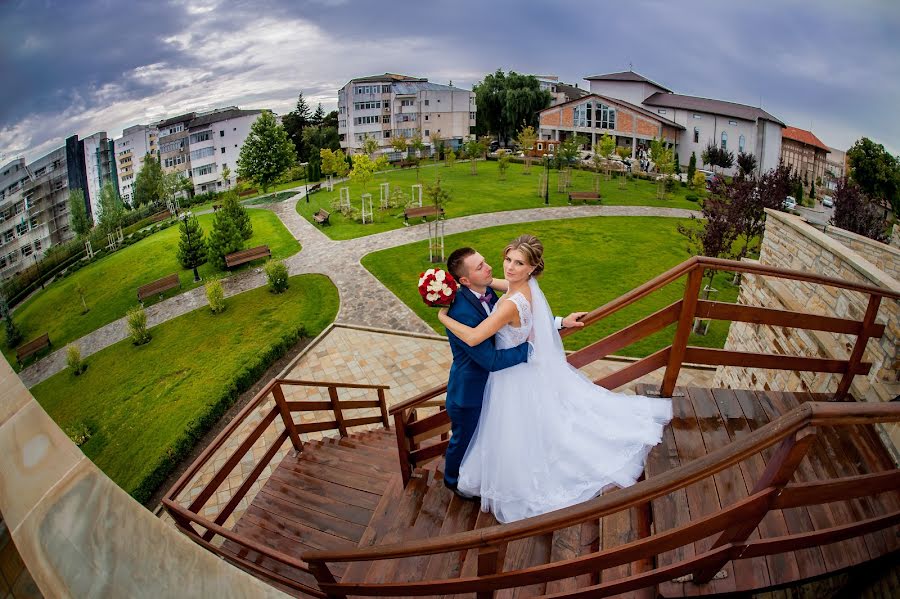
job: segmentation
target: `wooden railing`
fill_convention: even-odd
[[[671,397],[683,363],[834,373],[843,374],[833,398],[839,401],[846,396],[855,375],[868,373],[872,365],[861,360],[869,338],[880,338],[886,325],[874,322],[882,298],[900,299],[900,293],[874,286],[851,283],[841,279],[751,263],[696,256],[678,265],[583,317],[585,325],[590,326],[686,276],[683,298],[627,327],[609,335],[569,355],[568,362],[578,368],[604,358],[677,322],[672,344],[597,380],[596,384],[612,390],[665,366],[660,396]],[[753,274],[806,282],[859,292],[868,296],[867,308],[861,321],[767,308],[703,300],[699,299],[701,283],[707,269]],[[847,360],[733,351],[687,346],[694,318],[736,321],[855,335],[857,340]],[[442,435],[449,425],[449,416],[443,411],[418,420],[414,409],[445,394],[446,384],[433,388],[392,407],[390,413],[394,419],[404,485],[416,467],[443,454],[448,442],[443,440],[419,449],[422,441]],[[561,332],[564,337],[576,331],[570,328]]]
[[[753,539],[749,537],[769,511],[850,499],[899,489],[900,468],[862,475],[801,483],[788,482],[822,428],[900,421],[900,404],[884,404],[807,402],[733,442],[659,476],[572,507],[514,523],[406,543],[338,551],[308,551],[300,555],[316,577],[319,587],[328,597],[365,596],[411,596],[477,593],[479,598],[491,597],[496,590],[539,584],[597,572],[639,560],[647,559],[712,536],[715,540],[705,552],[626,577],[555,596],[578,597],[601,597],[642,589],[691,573],[695,582],[707,582],[728,560],[764,556],[846,540],[900,523],[900,510],[811,532]],[[670,530],[658,532],[627,544],[568,559],[502,573],[496,555],[505,545],[514,540],[551,533],[645,504],[738,464],[773,446],[777,448],[746,498]],[[477,576],[416,582],[393,581],[384,583],[337,582],[328,565],[334,563],[408,558],[472,550],[478,550]]]
[[[234,543],[241,547],[301,571],[310,572],[306,564],[290,556],[257,543],[223,527],[228,519],[278,451],[289,438],[296,452],[303,452],[302,434],[337,429],[341,436],[346,436],[349,427],[380,423],[389,428],[385,391],[389,386],[333,382],[273,379],[251,400],[202,453],[166,494],[162,502],[180,530],[200,545],[245,569],[289,587],[314,595],[324,597],[322,593],[264,569],[251,561],[222,550],[213,540],[217,536]],[[279,417],[284,428],[240,486],[212,520],[201,515],[206,504],[254,445]],[[245,437],[186,508],[179,501],[179,497],[187,486],[248,418],[271,395],[275,404]],[[287,401],[284,392],[284,386],[298,386],[327,388],[329,399],[325,401]],[[338,389],[375,389],[378,399],[366,400],[339,400]],[[331,411],[335,419],[309,423],[295,423],[292,414],[311,411]],[[361,408],[378,408],[381,415],[356,418],[346,418],[343,411]]]

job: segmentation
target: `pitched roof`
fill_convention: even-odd
[[[746,105],[725,101],[678,94],[657,92],[643,101],[645,105],[666,107],[731,116],[754,122],[759,119],[768,120],[784,126],[783,122],[762,109]]]
[[[589,90],[585,90],[568,84],[561,83],[557,83],[557,91],[564,94],[568,97],[574,99],[578,99],[586,96],[590,94]]]
[[[585,77],[586,80],[591,81],[596,80],[643,82],[651,84],[663,90],[671,92],[671,90],[639,74],[632,71],[623,71],[623,72],[604,74]]]
[[[428,79],[407,76],[398,74],[389,73],[385,73],[382,75],[375,75],[352,79],[351,83],[374,82],[393,81],[391,82],[416,81],[424,82]]]
[[[540,111],[540,113],[550,110],[554,110],[567,105],[583,101],[588,98],[593,97],[603,100],[612,104],[618,104],[658,121],[667,126],[682,130],[686,129],[683,125],[661,116],[644,108],[620,99],[603,96],[595,93],[589,93],[583,97],[570,100],[566,102],[551,106]]]
[[[788,126],[782,132],[782,138],[795,141],[821,149],[828,153],[830,152],[830,149],[810,131]]]
[[[187,128],[194,128],[234,118],[258,114],[264,112],[260,109],[244,110],[233,107],[224,109],[216,110],[211,112],[197,117],[190,121]]]

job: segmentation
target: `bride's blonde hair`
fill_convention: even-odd
[[[506,246],[503,252],[504,259],[510,250],[519,250],[524,254],[529,263],[534,269],[531,274],[536,277],[544,270],[544,262],[542,257],[544,249],[542,244],[536,236],[528,234],[522,234]]]

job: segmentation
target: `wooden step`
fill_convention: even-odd
[[[508,544],[502,569],[505,572],[523,569],[547,563],[550,557],[553,533],[549,533],[515,540]],[[498,599],[512,599],[538,596],[543,595],[546,589],[546,583],[541,583],[522,587],[499,590],[494,596]]]
[[[310,573],[298,569],[239,546],[230,541],[226,540],[219,549],[225,553],[250,562],[266,570],[271,575],[263,576],[251,570],[251,574],[291,596],[303,598],[318,596],[305,593],[278,581],[280,579],[286,579],[307,589],[314,592],[318,592],[318,586],[314,576]]]
[[[479,502],[463,499],[453,493],[448,505],[446,515],[437,536],[445,536],[468,531],[474,529],[476,519],[479,512]],[[454,552],[447,552],[430,556],[422,580],[450,579],[459,577],[463,559],[465,555],[464,550]],[[439,484],[443,485],[443,481],[438,480]]]
[[[404,493],[402,477],[399,473],[394,475],[385,490],[384,494],[373,512],[371,520],[360,538],[358,546],[362,548],[380,544],[384,537],[390,529],[392,523],[397,515]],[[366,574],[373,562],[364,561],[350,563],[341,582],[350,581],[358,582],[364,580]]]

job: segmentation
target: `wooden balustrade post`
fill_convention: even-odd
[[[676,385],[677,379],[684,357],[685,351],[692,327],[704,271],[703,266],[697,266],[689,273],[685,288],[681,312],[672,345],[666,369],[660,389],[660,397],[671,397]]]
[[[844,374],[833,397],[833,401],[842,401],[847,394],[852,383],[857,368],[862,360],[867,343],[870,337],[869,331],[875,321],[882,297],[873,294],[870,296],[866,312],[863,320],[861,329],[847,364],[847,370]]]
[[[381,388],[377,388],[377,392],[383,424],[386,429],[390,429],[390,422],[386,403],[385,390]]]
[[[412,470],[410,462],[410,449],[409,440],[406,434],[405,420],[406,416],[406,411],[402,410],[394,414],[395,434],[397,441],[400,469],[404,487],[408,484],[411,478]]]
[[[418,412],[417,408],[411,408],[408,413],[407,423],[412,423],[418,421]],[[409,446],[411,451],[414,451],[420,448],[420,444],[416,442],[411,437],[409,440]]]
[[[337,584],[337,582],[327,565],[323,562],[319,561],[310,561],[308,563],[309,569],[319,584]],[[325,591],[327,599],[344,599],[348,596],[344,593],[339,593],[329,592]]]
[[[783,488],[791,479],[796,469],[816,439],[816,430],[812,427],[807,427],[784,439],[769,462],[750,494],[752,495],[770,487]],[[767,502],[753,506],[738,524],[724,530],[709,549],[712,550],[730,543],[741,543],[745,541],[766,515],[777,498],[779,493],[772,493]],[[722,558],[695,572],[693,579],[696,584],[704,584],[710,581],[715,575],[732,557],[726,554]]]
[[[328,389],[330,400],[331,400],[332,408],[338,428],[341,437],[347,437],[348,433],[340,406],[338,395],[337,388],[333,386],[329,386]]]
[[[450,439],[450,435],[449,431],[441,434],[440,439],[443,441]],[[441,405],[440,407],[439,405],[439,412],[443,412],[447,410],[445,405]]]
[[[301,440],[295,424],[289,410],[288,410],[284,394],[280,384],[276,382],[272,389],[272,392],[277,406],[292,443],[297,452],[302,452],[303,448],[303,444]]]
[[[477,559],[477,575],[480,577],[498,573],[499,565],[499,551],[497,547],[489,547],[479,549]],[[494,595],[494,590],[487,590],[476,592],[476,599],[492,599]]]

